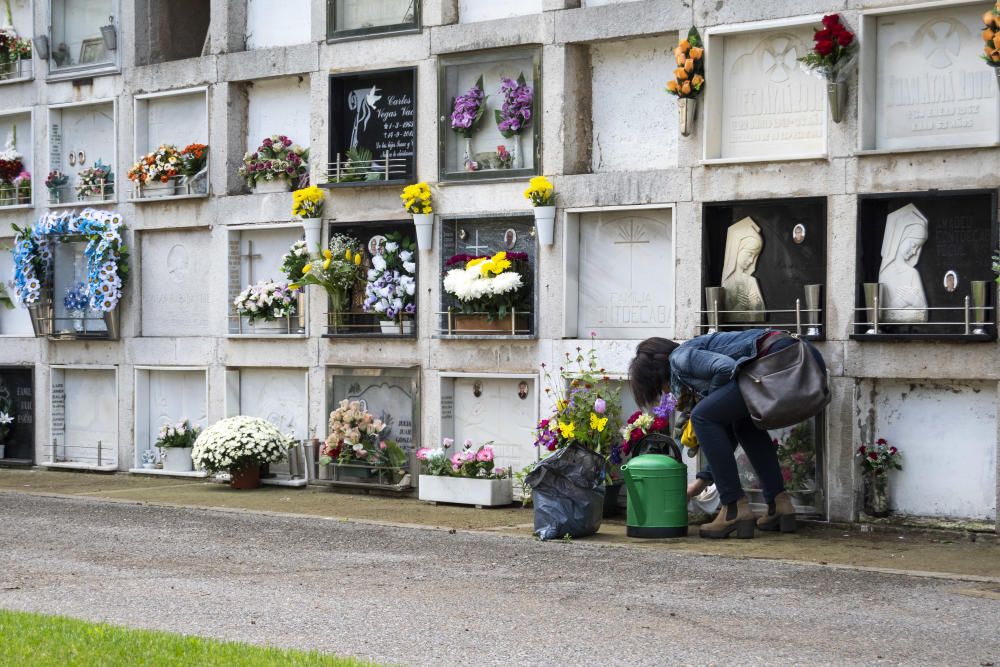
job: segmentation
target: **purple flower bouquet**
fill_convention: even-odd
[[[452,129],[460,134],[466,139],[471,138],[472,133],[479,122],[485,110],[487,97],[483,89],[483,80],[482,75],[473,87],[464,94],[456,97],[453,103],[453,110],[450,121]]]
[[[510,138],[518,134],[531,123],[533,103],[533,88],[527,85],[523,73],[515,81],[508,78],[502,79],[500,91],[504,100],[501,108],[495,110],[495,119],[499,130],[505,138]]]

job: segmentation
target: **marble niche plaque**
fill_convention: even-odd
[[[229,296],[228,305],[230,334],[261,334],[268,335],[305,333],[305,313],[292,314],[290,325],[287,319],[270,322],[259,320],[251,326],[247,317],[237,318],[233,301],[247,286],[262,281],[288,282],[281,269],[282,257],[294,242],[303,238],[302,228],[296,225],[286,227],[234,230],[229,233],[229,247],[228,274]]]
[[[797,298],[802,309],[806,308],[805,285],[826,285],[826,244],[827,206],[825,197],[707,203],[703,208],[703,284],[707,287],[725,286],[725,299],[719,310],[745,310],[753,312],[720,315],[723,331],[770,325],[794,331],[796,323],[795,309]],[[824,333],[821,325],[819,333],[810,337],[821,337]],[[803,314],[802,325],[804,334],[807,323]],[[703,301],[706,312],[712,305]],[[820,326],[824,318],[820,312]]]
[[[706,132],[706,159],[776,159],[820,155],[826,152],[826,94],[824,81],[801,71],[797,59],[806,54],[811,46],[814,27],[810,24],[763,31],[712,36],[712,46],[721,41],[722,78],[710,99],[719,103],[712,106],[709,130],[718,127],[718,131]]]
[[[311,3],[307,0],[284,0],[278,4],[271,0],[246,0],[246,46],[248,50],[304,44],[311,42]]]
[[[97,369],[53,368],[51,374],[51,442],[46,443],[42,459],[49,461],[60,462],[78,463],[85,466],[117,467],[118,423],[117,373],[112,369]]]
[[[186,420],[195,426],[203,428],[207,425],[207,410],[206,371],[200,370],[138,369],[136,379],[136,402],[135,465],[139,468],[143,451],[154,448],[160,427],[166,424],[174,424]]]
[[[867,195],[858,196],[858,274],[855,322],[868,322],[863,284],[882,283],[879,334],[891,335],[952,338],[965,333],[965,298],[970,299],[970,317],[975,318],[973,281],[985,283],[984,304],[988,309],[996,306],[992,255],[996,246],[997,190],[968,190]],[[987,309],[982,312],[982,325],[972,324],[971,329],[982,329],[984,341],[995,336],[996,311]],[[871,326],[857,326],[854,335],[868,335]]]
[[[254,152],[260,145],[262,140],[273,135],[285,135],[295,143],[307,148],[309,144],[310,83],[308,77],[289,77],[254,82],[248,89],[247,151]]]
[[[148,97],[137,97],[135,101],[135,150],[137,158],[156,149],[160,144],[171,144],[181,149],[192,143],[209,144],[207,93],[203,90]]]
[[[492,441],[497,465],[518,471],[537,460],[537,454],[532,433],[537,421],[537,394],[535,378],[504,378],[483,376],[485,377],[442,377],[441,437],[454,437],[456,448],[460,449],[465,439],[471,439],[476,447]]]
[[[581,214],[579,226],[579,298],[576,336],[584,338],[595,332],[601,339],[641,339],[651,336],[662,336],[673,324],[674,290],[672,215],[671,210],[643,210]]]
[[[145,232],[140,236],[141,270],[141,309],[142,335],[147,336],[203,336],[210,328],[209,290],[205,287],[205,277],[211,274],[209,255],[205,250],[211,246],[210,231],[185,231]]]
[[[894,13],[876,17],[875,102],[874,108],[875,142],[867,148],[898,149],[990,144],[997,141],[1000,123],[995,72],[982,61],[982,7],[976,3],[907,13]]]
[[[337,37],[411,29],[419,25],[420,0],[334,0],[328,3],[329,11],[333,13],[328,22],[330,37]]]
[[[6,412],[14,421],[7,426],[7,433],[3,440],[5,447],[4,455],[0,459],[22,461],[29,464],[33,459],[35,444],[35,425],[33,367],[0,367],[0,411]]]
[[[416,369],[390,368],[355,368],[336,367],[329,369],[327,414],[336,408],[342,400],[359,401],[363,408],[387,425],[380,436],[386,440],[393,440],[407,452],[415,451],[419,437],[418,376],[420,372]]]
[[[265,419],[275,425],[284,433],[292,436],[297,440],[305,439],[308,434],[308,405],[306,385],[307,374],[304,370],[281,368],[243,368],[230,372],[227,402],[227,412],[231,415],[244,415]]]
[[[20,306],[16,298],[13,282],[13,259],[10,249],[13,244],[13,239],[7,239],[0,240],[0,278],[4,291],[10,299],[14,307],[9,309],[0,304],[0,336],[23,336],[30,337],[35,336],[27,309]]]
[[[92,167],[99,161],[111,167],[114,174],[116,162],[115,145],[115,111],[113,102],[98,104],[49,109],[50,169],[64,171],[69,177],[69,183],[62,188],[61,199],[63,203],[78,201],[75,187],[79,172]],[[106,188],[108,199],[114,191],[114,186]]]

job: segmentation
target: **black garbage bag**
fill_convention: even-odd
[[[596,533],[600,528],[604,507],[606,463],[603,456],[574,442],[538,463],[525,479],[526,483],[532,487],[532,500],[534,508],[534,534],[542,540],[560,539],[568,535],[573,538],[585,537]]]

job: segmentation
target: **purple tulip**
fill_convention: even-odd
[[[596,398],[594,405],[594,409],[595,413],[600,414],[604,414],[606,410],[607,406],[605,400],[601,398]]]

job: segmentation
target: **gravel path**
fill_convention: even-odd
[[[316,649],[403,665],[537,665],[779,664],[1000,664],[1000,600],[959,594],[977,584],[775,563],[685,555],[575,543],[542,543],[500,536],[362,525],[337,521],[151,507],[0,493],[0,607],[61,614],[128,625],[290,647]]]

